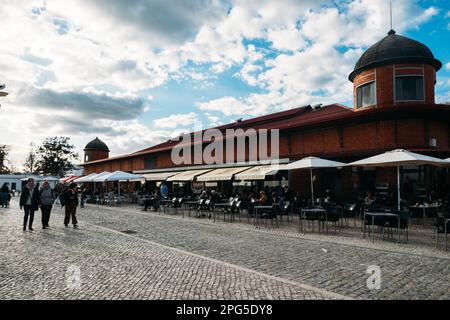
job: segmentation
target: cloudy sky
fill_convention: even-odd
[[[114,155],[135,151],[191,130],[194,122],[206,127],[312,103],[341,103],[351,106],[352,85],[347,79],[356,61],[365,49],[383,37],[389,29],[389,0],[279,0],[275,1],[253,0],[46,0],[2,0],[0,4],[0,83],[6,83],[10,96],[0,99],[0,143],[11,145],[11,162],[20,169],[31,142],[38,144],[47,136],[61,135],[70,136],[80,154],[85,144],[97,135],[106,142]],[[394,26],[398,33],[414,38],[428,45],[445,66],[438,74],[437,97],[438,102],[450,101],[450,2],[446,0],[393,0]]]

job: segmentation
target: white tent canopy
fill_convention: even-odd
[[[116,171],[114,172],[113,172],[100,178],[101,179],[103,179],[103,181],[125,181],[142,179],[144,178],[140,175],[133,174],[121,171]]]
[[[103,172],[99,174],[98,174],[94,177],[88,181],[86,182],[105,182],[104,177],[111,174],[111,172],[105,171]]]
[[[396,149],[388,152],[357,161],[347,164],[350,166],[366,166],[388,167],[406,165],[437,165],[437,166],[446,164],[446,160],[442,160],[438,158],[428,156],[416,153],[401,149]]]
[[[284,166],[280,169],[286,170],[305,169],[310,169],[311,194],[312,204],[314,203],[314,196],[313,173],[313,169],[322,168],[339,168],[345,166],[346,164],[341,162],[333,161],[320,158],[316,157],[307,157],[300,160],[296,161]]]
[[[316,157],[307,157],[300,160],[290,163],[279,169],[291,170],[296,169],[305,169],[326,168],[336,168],[345,166],[346,164],[341,162],[333,161],[320,158]]]
[[[86,176],[84,176],[74,180],[73,182],[78,183],[91,182],[93,178],[97,176],[99,174],[95,173],[92,173]]]
[[[405,165],[430,165],[441,166],[446,165],[446,161],[436,158],[416,153],[401,149],[396,149],[388,152],[357,161],[348,164],[348,166],[378,167],[397,167],[397,193],[398,200],[397,202],[399,212],[400,210],[400,166]]]

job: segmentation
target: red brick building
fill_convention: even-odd
[[[338,104],[323,106],[306,106],[221,126],[216,128],[224,133],[226,129],[279,129],[279,156],[284,162],[300,159],[307,156],[316,156],[345,162],[349,162],[389,150],[401,148],[442,158],[450,157],[450,105],[435,104],[434,88],[436,83],[436,73],[442,66],[441,62],[435,59],[429,48],[414,40],[398,35],[392,29],[385,38],[375,44],[364,53],[349,76],[354,85],[354,109]],[[178,169],[193,169],[185,165],[175,166],[171,159],[171,150],[179,141],[169,141],[123,156],[108,158],[107,145],[97,153],[86,146],[85,173],[120,170],[143,173],[160,172]],[[342,197],[348,196],[352,189],[352,184],[360,188],[367,188],[369,184],[385,183],[394,187],[396,183],[395,169],[371,169],[345,168],[338,174],[330,174],[325,171],[316,173],[318,188],[331,188]],[[426,167],[410,167],[402,169],[402,179],[412,179],[416,183],[418,191],[422,187],[430,191],[432,186],[438,186],[439,192],[447,192],[449,178],[445,171]],[[307,173],[293,171],[288,177],[291,188],[302,193],[309,193],[309,186]],[[193,144],[202,143],[193,139]],[[197,168],[208,168],[198,164]]]

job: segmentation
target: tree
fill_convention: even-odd
[[[37,157],[35,145],[32,142],[30,145],[31,148],[27,156],[23,165],[26,171],[32,173],[32,174],[36,174],[37,172]]]
[[[38,158],[37,162],[37,166],[39,173],[46,175],[59,176],[63,176],[67,171],[72,169],[73,167],[72,161],[77,160],[79,155],[73,151],[75,147],[70,142],[70,137],[47,137],[44,141],[42,145],[38,148],[36,153]]]
[[[9,163],[8,157],[10,149],[10,147],[6,145],[0,145],[0,174],[7,174],[11,172],[7,166],[8,161]]]

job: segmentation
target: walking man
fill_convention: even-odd
[[[32,226],[34,218],[34,212],[38,210],[39,202],[40,201],[39,196],[39,192],[37,187],[35,187],[34,178],[29,178],[21,194],[19,203],[20,209],[24,208],[24,212],[23,229],[25,232],[28,221],[28,227],[30,231],[34,231],[33,230]]]
[[[52,208],[54,202],[56,198],[55,195],[54,191],[50,186],[48,181],[47,180],[43,182],[42,190],[41,188],[40,193],[40,206],[42,214],[42,223],[43,229],[45,229],[49,227],[49,221]]]
[[[74,229],[78,228],[77,223],[76,215],[76,211],[78,204],[78,193],[77,186],[75,183],[71,183],[68,190],[64,192],[65,214],[64,224],[67,228],[70,221],[71,218]]]

